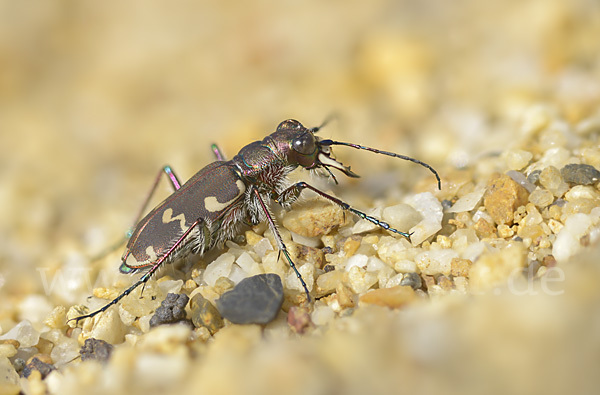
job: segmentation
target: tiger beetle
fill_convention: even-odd
[[[130,235],[119,269],[121,273],[130,274],[147,270],[140,279],[103,307],[91,313],[73,319],[77,321],[97,315],[116,304],[140,285],[145,284],[162,265],[191,253],[202,254],[220,243],[233,238],[244,224],[257,224],[265,220],[273,234],[279,249],[303,286],[309,303],[311,299],[308,288],[286,248],[268,204],[271,199],[286,209],[298,198],[302,191],[308,189],[338,205],[343,209],[384,229],[410,239],[411,234],[399,231],[388,224],[352,207],[347,203],[302,181],[287,186],[287,175],[299,166],[309,170],[324,169],[333,180],[338,183],[331,169],[335,169],[350,177],[359,178],[350,168],[337,161],[330,150],[332,146],[339,145],[372,152],[414,162],[427,168],[434,174],[441,190],[441,181],[439,175],[430,165],[413,158],[361,145],[319,138],[316,134],[327,122],[317,127],[307,128],[297,121],[289,119],[280,123],[275,132],[260,141],[256,141],[244,146],[232,160],[225,160],[217,145],[211,145],[217,160],[199,171],[183,185],[169,166],[164,166],[158,174],[138,216],[140,218],[158,184],[163,173],[168,177],[175,191],[137,223]]]

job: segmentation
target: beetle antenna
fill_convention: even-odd
[[[318,132],[321,129],[331,122],[338,119],[339,115],[335,112],[333,112],[325,118],[325,119],[320,125],[309,129],[313,134]]]
[[[361,150],[365,150],[379,154],[381,154],[401,159],[413,162],[418,164],[430,170],[435,176],[437,180],[438,187],[441,191],[441,180],[437,172],[433,167],[426,163],[416,159],[407,156],[394,153],[360,145],[351,143],[330,140],[329,138],[325,140],[320,140],[319,144],[324,146],[339,145],[346,146]]]

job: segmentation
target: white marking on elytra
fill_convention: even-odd
[[[125,263],[126,265],[134,268],[137,267],[148,264],[150,262],[154,262],[158,260],[158,258],[153,246],[148,246],[146,249],[146,254],[149,258],[141,262],[137,260],[137,259],[134,255],[130,253],[127,257]]]
[[[244,193],[246,188],[242,180],[237,180],[236,185],[238,188],[238,193],[235,197],[228,201],[223,203],[219,202],[216,197],[212,196],[206,197],[204,200],[204,206],[207,211],[211,212],[215,212],[222,211],[235,201],[238,197]]]
[[[180,224],[181,230],[185,232],[188,228],[186,225],[185,221],[185,217],[184,213],[182,213],[175,217],[172,217],[173,213],[173,211],[170,207],[163,212],[162,221],[162,222],[166,224],[175,221],[180,221]]]
[[[141,265],[142,263],[142,265],[148,261],[145,261],[140,263],[133,254],[130,253],[127,257],[125,263],[127,266],[132,267],[137,267]]]
[[[150,257],[149,260],[150,262],[154,262],[158,260],[158,258],[153,246],[148,246],[146,249],[146,254]]]

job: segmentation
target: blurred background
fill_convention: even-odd
[[[0,295],[2,315],[14,311],[7,307],[32,293],[44,293],[36,268],[56,268],[65,261],[83,262],[119,237],[128,228],[161,165],[169,163],[183,180],[213,160],[209,144],[216,141],[230,158],[243,146],[272,132],[281,120],[295,117],[307,126],[319,125],[330,113],[339,117],[321,132],[324,136],[386,149],[422,159],[440,170],[467,166],[481,157],[518,145],[525,109],[541,103],[572,124],[597,113],[600,96],[600,3],[596,0],[478,0],[258,1],[67,1],[0,0]],[[415,181],[431,175],[418,167],[370,154],[337,149],[337,155],[363,176],[395,170],[397,184],[409,189]],[[64,291],[53,302],[81,303],[81,295],[71,299]]]

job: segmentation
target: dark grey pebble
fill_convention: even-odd
[[[222,316],[232,322],[238,324],[266,324],[273,320],[277,315],[283,303],[283,286],[280,277],[275,274],[270,273],[266,274],[261,274],[247,278],[241,281],[231,290],[223,294],[216,302],[217,307]]]
[[[401,281],[400,285],[405,286],[410,286],[414,289],[420,289],[422,286],[422,282],[421,278],[418,274],[414,272],[410,272],[410,273],[405,274]]]
[[[536,187],[535,186],[535,185],[528,180],[523,173],[513,170],[509,170],[506,174],[523,187],[530,193],[534,191]]]
[[[26,364],[22,372],[24,377],[28,378],[34,370],[38,370],[41,374],[42,379],[45,379],[52,371],[56,369],[53,365],[45,363],[41,361],[37,358],[33,358],[33,359],[30,363]]]
[[[591,185],[597,183],[600,179],[600,172],[594,167],[590,165],[584,164],[568,164],[561,169],[561,174],[565,182],[572,184],[583,185]]]
[[[165,299],[157,309],[150,320],[150,327],[154,327],[159,325],[179,322],[186,319],[186,313],[185,308],[190,298],[184,294],[177,294],[169,293]]]
[[[106,362],[110,357],[113,350],[113,345],[110,344],[103,340],[93,338],[89,338],[85,340],[83,347],[79,351],[82,361],[89,360],[97,360],[102,362]]]

